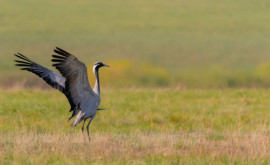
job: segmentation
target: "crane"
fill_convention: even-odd
[[[68,120],[69,120],[76,116],[76,117],[71,126],[75,126],[83,121],[82,132],[84,131],[84,126],[87,119],[89,119],[87,126],[87,134],[90,141],[89,130],[89,126],[96,114],[97,110],[105,110],[98,107],[100,103],[100,90],[99,69],[102,67],[110,67],[102,62],[96,62],[93,67],[93,71],[96,77],[95,87],[92,89],[89,83],[88,78],[86,65],[80,61],[74,56],[68,52],[58,47],[53,50],[57,54],[52,55],[52,59],[53,65],[61,74],[61,75],[53,71],[34,62],[22,54],[21,53],[13,54],[20,59],[19,60],[15,60],[16,64],[14,65],[21,67],[21,70],[26,70],[35,74],[42,78],[47,84],[63,93],[67,98],[71,107],[69,111],[73,113]]]

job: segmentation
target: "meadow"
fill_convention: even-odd
[[[44,91],[37,89],[17,89],[1,90],[0,95],[0,164],[90,164],[199,164],[270,164],[270,151],[269,147],[270,113],[270,90],[189,90],[165,88],[146,89],[134,88],[117,90],[102,88],[102,102],[100,106],[109,110],[100,111],[90,126],[91,142],[88,141],[86,132],[82,135],[81,124],[74,128],[70,127],[71,122],[67,122],[69,106],[64,96],[59,92],[50,90]]]
[[[255,0],[221,1],[207,0],[203,1],[193,0],[155,0],[146,1],[142,0],[117,0],[113,1],[105,0],[97,0],[91,1],[79,0],[75,2],[70,0],[48,1],[43,2],[31,0],[26,0],[22,2],[12,1],[0,1],[0,83],[7,86],[26,79],[26,84],[34,87],[36,80],[24,72],[17,72],[17,68],[14,67],[13,54],[19,52],[46,66],[51,66],[50,57],[54,48],[58,46],[74,54],[91,68],[94,62],[102,61],[118,67],[110,68],[114,78],[119,76],[119,80],[112,78],[105,82],[110,86],[119,86],[125,84],[139,86],[156,86],[179,85],[191,88],[261,87],[270,87],[270,58],[269,54],[270,46],[270,40],[269,1],[263,0],[259,2]],[[150,65],[150,71],[145,74],[142,70],[136,71],[145,63]],[[125,68],[125,63],[120,60],[131,62],[130,68]],[[151,68],[158,68],[163,71],[156,73],[151,71]],[[132,83],[123,81],[133,78]],[[126,69],[119,73],[117,68]],[[151,76],[149,81],[146,76]],[[113,61],[117,61],[116,65]]]
[[[270,32],[269,9],[270,1],[264,0],[231,0],[221,1],[207,0],[203,1],[193,0],[113,0],[94,0],[90,1],[82,0],[73,1],[69,0],[45,1],[23,0],[25,1],[0,1],[0,164],[143,164],[270,164],[270,131],[270,96]],[[109,109],[98,113],[90,127],[91,142],[87,140],[86,133],[82,134],[80,125],[74,128],[70,127],[71,122],[67,122],[69,106],[65,97],[58,92],[50,89],[41,79],[14,66],[14,53],[21,52],[34,61],[54,70],[51,65],[51,55],[56,45],[72,53],[87,65],[90,83],[93,84],[92,64],[99,60],[112,67],[100,70],[102,98],[101,107]]]

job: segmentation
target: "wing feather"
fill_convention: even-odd
[[[58,74],[36,63],[30,60],[30,59],[19,53],[15,54],[13,54],[21,60],[13,60],[17,63],[14,65],[21,67],[21,70],[26,70],[35,74],[42,78],[48,84],[54,88],[55,88],[63,93],[65,92],[65,83],[66,79]]]
[[[77,111],[77,109],[80,109],[80,104],[84,98],[90,94],[91,95],[95,96],[95,94],[90,85],[88,80],[87,69],[84,63],[83,63],[76,58],[76,57],[60,48],[56,47],[57,48],[53,51],[58,55],[52,55],[52,60],[53,64],[59,71],[62,75],[62,76],[66,78],[65,85],[66,95],[71,105],[71,110],[74,110],[72,117],[76,115]]]

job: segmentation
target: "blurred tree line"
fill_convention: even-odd
[[[145,62],[144,63],[127,60],[114,60],[105,62],[111,66],[110,68],[102,68],[100,71],[101,86],[106,87],[111,87],[115,88],[124,87],[170,87],[193,88],[270,88],[270,61],[260,63],[255,67],[251,69],[235,70],[218,65],[212,65],[200,68],[194,66],[192,69],[183,71],[179,70],[172,73],[161,67]],[[44,81],[31,73],[21,72],[17,72],[21,74],[10,76],[5,76],[0,79],[0,83],[2,87],[20,86],[21,87],[29,87],[50,88]],[[94,86],[95,80],[95,75],[94,77],[92,66],[88,66],[88,74],[91,85]]]
[[[270,87],[270,61],[261,63],[254,68],[250,70],[245,69],[241,70],[234,70],[217,65],[212,65],[207,67],[201,68],[196,68],[186,71],[179,71],[177,76],[173,76],[167,71],[161,67],[155,66],[149,63],[143,63],[135,62],[127,60],[118,60],[114,61],[108,61],[112,67],[108,69],[101,70],[100,76],[103,85],[107,86],[120,87],[122,86],[127,87],[133,86],[146,87],[151,87],[180,86],[186,88],[254,88],[266,88]],[[94,82],[94,77],[92,73],[92,69],[90,66],[88,71],[91,82]]]

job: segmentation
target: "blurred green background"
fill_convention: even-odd
[[[112,87],[174,86],[188,88],[270,87],[270,1],[242,0],[235,1],[231,0],[221,1],[207,0],[201,1],[197,0],[135,0],[102,0],[88,1],[84,0],[72,1],[68,0],[48,1],[23,0],[23,1],[11,0],[9,1],[0,1],[0,78],[1,86],[10,86],[15,84],[25,86],[43,86],[44,82],[30,73],[20,71],[15,67],[13,54],[17,52],[23,53],[34,61],[51,68],[50,56],[55,46],[60,47],[74,54],[89,67],[89,74],[93,79],[92,66],[95,61],[102,61],[113,67],[101,71],[102,85]]]

